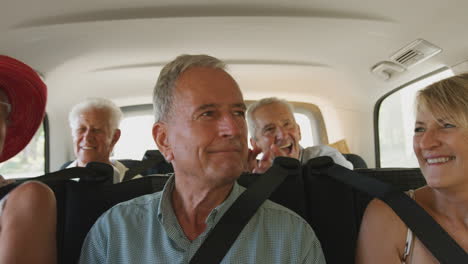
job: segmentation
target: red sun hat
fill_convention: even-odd
[[[9,117],[9,123],[7,126],[6,135],[3,150],[0,154],[0,162],[6,161],[17,154],[26,147],[35,134],[42,122],[44,116],[47,97],[47,87],[35,71],[27,65],[11,57],[0,55],[0,89],[6,94],[11,105],[11,111]]]

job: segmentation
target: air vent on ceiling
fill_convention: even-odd
[[[443,50],[442,49],[427,41],[422,39],[417,39],[417,40],[404,47],[398,51],[390,57],[391,60],[404,66],[407,68],[409,68],[417,64],[434,56]]]

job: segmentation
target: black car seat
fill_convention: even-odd
[[[303,217],[312,227],[321,243],[327,263],[354,263],[356,243],[362,215],[371,197],[348,186],[315,169],[311,160],[293,175],[288,177],[270,196],[271,200],[291,209]],[[106,170],[89,168],[74,168],[53,173],[54,177],[48,179],[38,178],[50,186],[55,193],[57,200],[58,219],[57,226],[57,235],[58,257],[59,263],[76,263],[79,257],[82,243],[89,230],[100,215],[115,204],[146,194],[162,190],[169,176],[149,176],[116,184],[110,184],[108,179],[112,178],[110,165],[101,164],[110,168]],[[398,184],[400,190],[404,190],[417,188],[425,184],[419,169],[367,169],[358,171],[363,174],[385,181]],[[238,181],[242,185],[247,187],[256,180],[259,174],[242,174]],[[81,169],[80,182],[65,180],[70,172],[77,169]],[[15,186],[11,185],[0,189],[0,198]],[[97,177],[104,172],[104,177]]]
[[[82,244],[86,235],[94,223],[101,214],[114,205],[121,202],[146,194],[161,190],[166,182],[167,177],[145,177],[117,184],[112,184],[113,170],[111,166],[107,164],[94,162],[88,164],[86,168],[82,168],[76,167],[51,173],[32,179],[44,182],[54,191],[57,202],[57,241],[58,263],[77,263],[80,253]],[[1,198],[22,182],[20,182],[0,188],[0,198]],[[69,180],[71,178],[79,178],[80,181]]]
[[[157,160],[157,162],[151,167],[146,171],[144,175],[157,174],[162,174],[173,173],[174,171],[172,164],[166,161],[163,156],[159,150],[147,150],[144,155],[142,159],[143,161],[146,160]]]
[[[356,154],[348,153],[344,154],[343,155],[347,160],[353,164],[354,169],[361,168],[368,168],[367,164],[364,159],[360,156]]]

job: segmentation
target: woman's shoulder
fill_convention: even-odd
[[[384,202],[378,199],[373,199],[368,205],[365,212],[363,220],[375,222],[379,224],[396,225],[394,226],[399,227],[404,224],[398,216],[393,210],[393,209]]]
[[[364,214],[360,229],[358,245],[358,263],[372,263],[372,261],[380,258],[383,256],[391,262],[390,260],[399,260],[404,254],[406,237],[408,229],[395,212],[384,202],[378,199],[374,199],[369,204]]]

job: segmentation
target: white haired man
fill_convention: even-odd
[[[263,173],[270,167],[275,157],[280,156],[290,157],[300,160],[302,164],[313,158],[321,156],[329,156],[333,159],[335,163],[353,170],[353,165],[339,152],[334,148],[324,145],[302,148],[299,144],[301,137],[301,133],[299,125],[297,124],[293,114],[293,108],[291,104],[285,100],[272,97],[262,99],[250,105],[247,111],[247,119],[251,136],[250,142],[253,147],[249,154],[249,170],[256,173]],[[262,159],[257,161],[255,158],[260,152],[264,153]]]
[[[123,114],[119,107],[115,105],[112,101],[102,98],[90,98],[77,104],[73,107],[69,114],[69,124],[72,132],[74,153],[77,159],[67,166],[67,168],[76,166],[81,167],[85,167],[88,162],[100,162],[112,165],[114,169],[114,174],[113,183],[118,183],[122,181],[128,168],[117,160],[111,160],[110,156],[115,145],[119,139],[121,134],[119,127]]]
[[[227,73],[223,62],[207,55],[183,55],[166,65],[161,72],[153,94],[155,121],[152,132],[155,141],[166,160],[172,163],[175,173],[167,182],[163,191],[134,199],[118,205],[103,214],[87,235],[81,253],[80,263],[111,263],[115,264],[132,263],[188,263],[220,219],[244,190],[236,181],[244,170],[248,154],[247,139],[247,127],[245,119],[245,106],[242,94],[235,80]],[[311,227],[299,216],[288,209],[267,200],[260,207],[244,228],[220,263],[325,263],[320,244]]]

